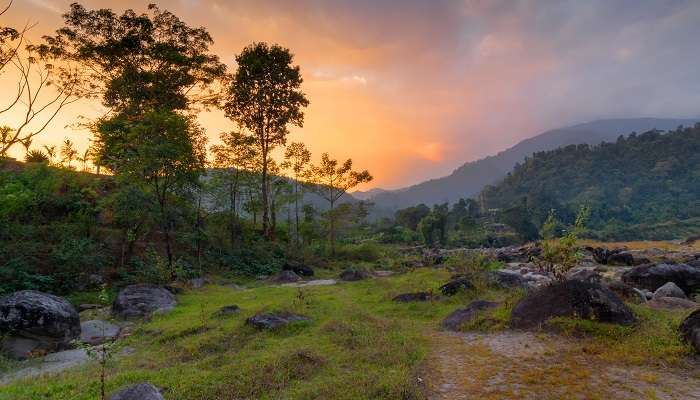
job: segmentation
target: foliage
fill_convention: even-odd
[[[556,239],[554,235],[557,222],[554,210],[551,210],[548,217],[543,226],[543,233],[544,239],[541,244],[542,250],[542,254],[536,261],[543,270],[553,273],[555,277],[562,279],[566,279],[566,273],[577,265],[582,257],[578,240],[579,236],[583,230],[586,221],[589,215],[589,209],[584,206],[578,212],[573,228],[566,232],[562,238]]]
[[[648,239],[674,239],[688,234],[684,222],[700,216],[700,125],[690,128],[683,128],[664,134],[658,131],[651,131],[638,135],[622,136],[614,143],[603,143],[597,146],[573,145],[550,151],[536,153],[520,164],[498,185],[485,189],[482,196],[488,208],[507,208],[520,203],[522,198],[526,198],[530,222],[536,226],[542,226],[550,209],[555,209],[560,220],[565,226],[574,224],[577,210],[582,203],[590,206],[590,218],[587,225],[591,232],[598,232],[597,237],[617,240],[636,239],[641,235]],[[665,229],[655,231],[649,227],[669,222]]]

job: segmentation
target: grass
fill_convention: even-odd
[[[389,300],[396,294],[413,291],[435,289],[450,276],[447,272],[426,269],[387,279],[375,279],[326,287],[293,288],[265,287],[239,291],[220,286],[208,286],[204,289],[191,291],[179,297],[179,306],[169,314],[154,317],[151,322],[137,325],[130,337],[121,341],[120,346],[134,347],[135,354],[117,358],[109,367],[107,390],[111,392],[125,385],[147,381],[163,388],[167,399],[353,399],[372,398],[395,399],[419,399],[423,396],[416,377],[416,372],[429,349],[426,332],[435,328],[438,321],[474,295],[468,293],[436,303],[399,304]],[[95,399],[99,390],[96,367],[90,365],[55,376],[14,382],[0,390],[0,399]],[[313,317],[313,322],[298,324],[273,332],[258,331],[244,324],[245,319],[258,312],[273,310],[291,311]],[[237,315],[219,318],[212,316],[221,306],[238,304],[242,311]]]
[[[625,247],[631,250],[642,250],[654,248],[670,251],[689,250],[700,250],[700,241],[696,241],[689,245],[671,241],[635,241],[613,242],[605,242],[589,240],[580,240],[583,245],[594,247],[599,247],[618,248]]]
[[[507,329],[512,307],[524,293],[492,291],[483,287],[434,302],[396,303],[390,300],[399,293],[436,290],[450,275],[448,271],[425,268],[390,277],[336,285],[303,288],[259,286],[245,291],[214,285],[180,295],[178,307],[169,314],[155,316],[152,321],[134,325],[131,336],[119,342],[119,346],[134,348],[133,354],[116,358],[109,366],[107,386],[108,394],[128,384],[150,382],[164,389],[165,399],[422,399],[426,394],[418,379],[424,373],[440,321],[451,312],[477,298],[503,302],[500,307],[481,314],[464,329],[493,332]],[[582,355],[604,364],[682,365],[692,350],[678,339],[676,329],[684,313],[664,312],[631,305],[640,322],[632,327],[618,327],[594,322],[560,318],[551,322],[561,334],[573,338],[574,347],[562,355],[561,368],[572,368],[559,379],[548,366],[517,373],[524,385],[535,385],[526,380],[551,379],[550,385],[566,384],[564,377],[569,376],[582,384],[586,377],[577,375],[575,366]],[[0,390],[0,400],[48,399],[77,400],[99,398],[98,369],[92,364],[54,376],[13,382]],[[246,318],[262,311],[288,311],[310,316],[314,321],[295,324],[276,331],[258,331],[244,324]],[[468,375],[476,377],[499,373],[490,367],[510,364],[485,350],[464,357],[475,357]],[[221,317],[214,315],[221,307],[234,304],[241,307],[239,314]],[[0,360],[0,370],[15,367]],[[649,375],[644,378],[651,382],[656,376]],[[481,387],[475,380],[473,391]]]

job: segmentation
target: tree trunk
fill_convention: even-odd
[[[263,236],[268,239],[271,238],[269,226],[268,192],[268,181],[267,146],[263,144],[262,155],[263,160],[262,164],[261,185],[262,183],[261,192],[262,214],[262,226]]]
[[[300,235],[299,224],[299,212],[298,208],[299,192],[298,176],[296,179],[295,177],[295,241],[297,246],[299,246],[299,239]]]
[[[333,210],[334,212],[334,203],[332,200],[330,203],[330,235],[331,255],[335,257],[335,216]]]

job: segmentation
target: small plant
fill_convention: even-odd
[[[106,400],[106,385],[107,369],[109,361],[112,359],[116,346],[116,341],[109,341],[96,346],[91,346],[81,343],[77,345],[84,349],[89,357],[97,361],[99,365],[100,383],[100,400]],[[100,303],[105,304],[109,301],[109,292],[107,289],[106,285],[103,285],[98,296]],[[103,325],[102,330],[102,336],[106,337],[106,326]]]
[[[536,262],[541,269],[551,273],[558,279],[565,279],[566,273],[577,265],[582,256],[579,243],[579,236],[583,230],[586,221],[590,213],[589,209],[584,205],[578,212],[573,228],[567,231],[563,237],[555,239],[556,215],[554,210],[550,210],[548,217],[543,226],[542,256]]]

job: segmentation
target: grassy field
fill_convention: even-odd
[[[133,347],[131,355],[115,357],[108,367],[107,380],[108,394],[125,385],[147,381],[163,388],[166,399],[425,399],[425,388],[418,377],[429,379],[437,373],[426,362],[439,345],[434,339],[441,320],[450,312],[476,298],[504,301],[500,308],[482,315],[465,329],[492,334],[506,331],[511,307],[523,293],[478,289],[434,302],[416,303],[395,303],[390,300],[399,293],[435,290],[450,277],[448,271],[425,268],[394,276],[332,286],[299,288],[261,286],[243,290],[213,285],[181,295],[175,311],[134,326],[131,336],[119,342],[119,348]],[[618,327],[586,321],[559,319],[551,324],[566,338],[573,340],[574,356],[560,359],[575,369],[580,353],[599,365],[686,366],[691,348],[680,342],[676,329],[684,313],[656,312],[640,306],[632,306],[640,321],[635,327]],[[0,389],[0,400],[46,399],[84,400],[99,398],[99,367],[94,363],[54,376],[14,382]],[[313,317],[313,322],[298,324],[274,332],[258,331],[245,325],[245,318],[262,311],[289,311]],[[469,367],[473,371],[494,366],[498,356],[486,352]],[[214,313],[223,306],[235,304],[242,308],[239,314],[227,317],[215,317]],[[533,393],[541,388],[533,381],[523,383],[525,389],[531,383]],[[477,381],[474,394],[480,388]],[[452,354],[452,349],[441,350]]]
[[[440,303],[398,304],[391,301],[393,296],[402,292],[435,289],[450,275],[445,271],[426,270],[394,277],[323,287],[298,288],[265,287],[243,290],[214,285],[179,296],[178,308],[170,314],[155,317],[151,322],[137,325],[130,337],[120,342],[121,347],[128,346],[136,349],[132,355],[115,358],[109,367],[107,384],[109,393],[126,384],[148,381],[165,389],[167,399],[270,399],[274,398],[307,399],[314,398],[353,399],[370,398],[403,399],[421,398],[422,394],[415,375],[428,350],[425,332],[434,329],[439,320],[474,294],[464,294]],[[6,399],[95,399],[99,392],[98,368],[94,364],[52,377],[15,382],[0,391],[0,399]],[[245,319],[259,311],[286,310],[313,317],[313,322],[294,326],[274,332],[259,332],[245,325]],[[221,307],[232,303],[242,307],[238,316],[217,318],[212,315]]]

